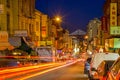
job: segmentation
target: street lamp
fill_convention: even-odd
[[[87,41],[88,37],[86,34],[84,38],[85,39],[86,39]]]
[[[57,22],[62,22],[62,20],[60,16],[55,16],[54,20]]]
[[[56,21],[60,21],[60,18],[58,17],[57,16]]]

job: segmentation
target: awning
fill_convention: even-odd
[[[16,47],[19,47],[21,44],[21,38],[19,37],[10,37],[8,40],[10,44]]]

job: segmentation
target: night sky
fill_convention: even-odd
[[[58,15],[62,16],[62,27],[69,30],[70,32],[74,32],[75,30],[80,29],[86,31],[86,27],[89,21],[90,20],[96,18],[100,18],[103,14],[103,5],[105,1],[106,0],[36,0],[36,9],[41,11],[42,12],[46,14],[50,17],[52,17],[56,15]]]

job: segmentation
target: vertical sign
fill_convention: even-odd
[[[42,20],[41,25],[41,36],[42,38],[46,38],[47,36],[47,15],[42,15],[42,17],[41,22]]]
[[[117,26],[117,3],[110,3],[110,26]]]
[[[107,20],[106,16],[102,16],[101,19],[101,23],[102,21],[101,26],[101,31],[102,29],[105,33],[106,32],[108,31],[107,24]]]
[[[110,34],[113,35],[120,35],[120,27],[118,26],[117,25],[117,3],[111,3],[110,6]]]

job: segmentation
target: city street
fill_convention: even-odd
[[[52,71],[46,73],[36,76],[26,79],[28,80],[88,80],[87,75],[83,74],[83,69],[84,71],[83,67],[83,63],[82,62],[78,62],[74,64],[66,67],[62,68]]]
[[[90,80],[104,80],[120,80],[119,77],[120,67],[119,69],[120,64],[116,63],[120,56],[120,0],[63,0],[0,0],[0,80]],[[112,59],[113,64],[110,63]]]
[[[88,76],[83,73],[84,67],[83,65],[85,64],[81,61],[66,61],[68,62],[55,63],[39,65],[24,67],[10,69],[2,70],[0,72],[0,76],[1,76],[0,80],[85,80],[89,79],[86,77]]]

